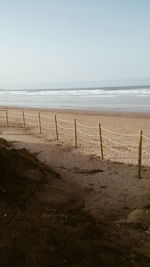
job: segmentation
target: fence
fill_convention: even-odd
[[[22,128],[30,133],[42,136],[51,140],[55,140],[60,141],[73,146],[79,149],[82,153],[99,155],[103,159],[109,159],[114,161],[130,163],[137,164],[138,168],[138,177],[141,178],[141,164],[147,164],[149,159],[149,155],[150,137],[144,135],[142,131],[139,131],[139,133],[133,134],[132,133],[128,134],[112,131],[105,128],[99,123],[95,126],[89,125],[82,123],[76,119],[72,120],[67,120],[61,119],[56,116],[50,116],[41,112],[29,111],[22,111],[2,109],[0,112],[0,125],[4,127],[17,127]]]

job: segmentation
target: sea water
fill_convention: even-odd
[[[23,107],[41,108],[56,109],[74,109],[102,111],[127,112],[150,112],[150,86],[129,86],[125,87],[107,87],[86,88],[48,89],[28,89],[26,90],[0,89],[0,106]]]

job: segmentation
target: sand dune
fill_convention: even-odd
[[[102,160],[98,157],[91,155],[84,155],[74,148],[68,145],[65,145],[60,142],[53,141],[50,142],[40,137],[24,134],[23,130],[1,129],[1,136],[8,140],[15,141],[14,145],[16,149],[24,147],[35,153],[38,153],[38,158],[45,163],[50,165],[68,182],[74,182],[82,189],[82,193],[85,203],[85,209],[89,210],[93,214],[101,218],[111,218],[114,220],[124,217],[131,211],[137,208],[149,205],[150,194],[149,190],[150,186],[150,169],[148,166],[143,168],[143,179],[137,179],[137,167],[131,164],[111,162],[110,160]]]
[[[49,184],[45,185],[45,190],[38,192],[37,196],[38,202],[34,201],[29,210],[35,220],[31,223],[31,215],[28,224],[28,230],[36,219],[36,229],[32,231],[34,238],[42,240],[47,240],[49,233],[53,232],[55,243],[51,243],[51,234],[49,242],[54,246],[59,248],[59,244],[62,244],[61,249],[53,252],[50,248],[49,256],[53,263],[58,261],[59,254],[59,266],[64,266],[62,251],[66,252],[65,259],[69,257],[72,264],[75,260],[73,256],[76,252],[76,246],[72,245],[68,248],[64,250],[64,244],[74,244],[74,239],[79,245],[81,254],[80,261],[85,261],[84,252],[88,253],[88,257],[86,257],[86,263],[89,267],[94,261],[94,265],[101,263],[101,266],[129,266],[134,262],[136,266],[148,267],[150,256],[149,252],[150,200],[150,168],[148,164],[142,167],[142,179],[138,179],[137,174],[137,168],[136,164],[128,164],[124,158],[122,162],[116,162],[112,154],[111,160],[106,157],[102,160],[99,155],[93,151],[77,149],[72,143],[61,140],[55,140],[55,138],[49,138],[48,133],[44,134],[43,136],[39,135],[38,128],[32,128],[25,131],[16,118],[16,121],[12,121],[8,128],[2,121],[0,132],[2,137],[10,141],[15,149],[25,148],[36,155],[40,161],[53,169],[51,176],[53,176],[53,171],[56,178],[60,175],[61,179],[56,179],[52,179]],[[138,125],[144,120],[145,129],[149,135],[148,128],[148,119],[141,118],[123,117],[123,118],[104,116],[110,130],[115,131],[119,130],[121,123],[126,122],[128,129],[128,133],[134,133],[130,130],[131,122],[134,124],[134,130],[137,130]],[[26,239],[30,240],[31,237],[22,236],[21,231],[27,227],[23,217],[23,225],[17,230],[18,216],[14,225],[8,224],[11,228],[14,227],[19,239],[14,238],[14,245],[16,249],[18,240]],[[26,255],[27,252],[26,247],[22,246],[25,259],[32,259],[34,252],[37,256],[37,247],[34,243],[30,242],[30,249],[31,253]],[[98,122],[99,117],[91,115],[78,115],[80,120],[86,118],[91,118],[91,126]],[[30,165],[29,172],[30,177],[42,176],[41,170],[32,169]],[[40,257],[44,265],[43,251],[48,247],[39,241]],[[5,257],[6,250],[4,250],[1,259],[9,262],[11,256]],[[89,212],[93,215],[97,223],[94,222],[89,215],[83,213],[84,210]],[[117,128],[113,129],[113,122],[112,118],[118,120]],[[64,208],[65,203],[72,203],[70,208]],[[28,171],[23,168],[21,172],[28,176]],[[35,212],[41,213],[39,222],[39,215],[35,217]],[[39,237],[35,234],[38,228]],[[40,230],[44,228],[44,235]],[[74,237],[71,235],[77,231]],[[82,237],[82,244],[83,248],[81,246],[81,235]],[[14,262],[18,257],[14,257]],[[59,209],[55,208],[58,204]],[[124,128],[122,128],[122,133],[124,132]],[[10,237],[7,241],[11,241]]]

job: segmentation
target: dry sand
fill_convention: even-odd
[[[150,118],[150,114],[113,114],[109,113],[105,114],[95,113],[89,112],[57,110],[50,110],[24,109],[26,127],[28,128],[28,132],[39,136],[39,126],[38,113],[40,110],[41,120],[41,126],[42,136],[51,141],[56,139],[55,123],[54,116],[57,115],[58,137],[61,142],[75,147],[74,126],[74,120],[76,117],[77,125],[77,135],[78,151],[79,151],[85,154],[94,154],[101,157],[99,137],[99,122],[102,128],[102,133],[104,157],[105,159],[109,159],[115,161],[137,164],[138,156],[139,130],[143,130],[143,134],[149,138],[150,136],[150,129],[149,124]],[[23,118],[21,109],[12,109],[8,108],[8,118],[9,126],[16,126],[16,121],[19,127],[23,127]],[[150,139],[143,137],[143,144],[142,159],[143,165],[150,165],[150,154],[149,156]],[[6,116],[5,111],[0,111],[0,121],[4,127],[6,124]]]
[[[6,123],[4,115],[1,115],[1,137],[5,138],[8,140],[18,141],[13,145],[17,148],[24,147],[28,148],[32,152],[38,152],[38,159],[49,164],[57,170],[67,181],[76,182],[81,188],[82,196],[84,200],[86,209],[91,211],[91,213],[101,218],[108,218],[114,220],[124,217],[131,211],[138,208],[150,205],[150,171],[148,154],[149,150],[149,143],[145,138],[144,147],[147,151],[145,165],[142,170],[142,179],[137,179],[137,168],[136,164],[137,160],[137,149],[135,148],[132,155],[134,157],[129,157],[130,150],[127,150],[124,158],[125,147],[114,144],[112,148],[108,143],[111,149],[107,151],[104,150],[104,160],[99,159],[100,150],[97,142],[97,149],[89,143],[90,145],[85,144],[83,139],[81,144],[78,138],[79,150],[74,147],[74,134],[70,140],[70,135],[65,139],[63,135],[59,132],[59,141],[55,141],[55,128],[45,129],[42,126],[42,138],[39,134],[37,110],[25,110],[26,121],[28,128],[26,132],[20,128],[15,128],[15,126],[21,127],[22,119],[20,109],[8,109],[10,128],[5,127]],[[75,117],[80,124],[87,125],[91,127],[97,127],[96,129],[85,127],[77,124],[77,130],[82,130],[83,134],[87,133],[91,135],[96,134],[99,121],[103,127],[111,131],[130,134],[137,134],[141,128],[146,136],[150,136],[149,122],[150,118],[148,115],[126,114],[119,115],[111,114],[85,114],[77,112],[45,111],[41,110],[41,117],[42,121],[45,126],[53,120],[54,127],[54,115],[57,114],[58,124],[58,131],[68,131],[72,122],[72,128]],[[108,137],[119,142],[130,143],[137,146],[138,140],[138,136],[128,137],[125,141],[125,137],[121,135],[115,136],[116,140],[112,135]],[[90,136],[89,140],[99,140],[94,136]],[[113,149],[120,151],[116,157]],[[118,160],[123,162],[112,162]],[[61,127],[67,128],[62,130]],[[134,164],[126,164],[130,162]]]

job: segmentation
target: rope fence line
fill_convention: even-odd
[[[18,126],[22,128],[26,131],[30,131],[35,134],[36,129],[37,134],[41,136],[46,134],[53,138],[54,140],[61,141],[61,139],[71,143],[75,148],[82,149],[94,149],[99,151],[101,159],[116,158],[118,157],[118,161],[121,159],[137,159],[136,161],[138,168],[138,177],[141,178],[142,160],[150,158],[148,151],[146,151],[147,146],[145,145],[147,141],[150,146],[150,137],[143,134],[142,130],[137,134],[120,133],[120,132],[111,131],[103,127],[99,122],[97,126],[91,126],[83,124],[75,119],[73,121],[61,119],[56,116],[49,116],[39,112],[34,112],[34,115],[24,110],[20,110],[19,112],[5,109],[0,111],[0,122],[4,124],[7,127],[14,127]],[[123,142],[109,138],[105,133],[116,136],[122,136]],[[134,144],[124,142],[124,138],[129,138],[134,136]],[[88,134],[86,129],[91,130]],[[89,145],[84,145],[85,143],[89,143]],[[111,157],[111,155],[109,152],[113,153]],[[94,130],[94,133],[91,132]],[[124,155],[122,158],[122,154]]]
[[[26,116],[25,112],[24,115],[26,119],[27,120],[31,120],[32,123],[33,121],[36,122],[38,121],[38,117],[36,118]]]
[[[50,129],[52,126],[51,124],[46,122],[42,120],[42,116],[41,119],[41,124],[44,125],[48,126]],[[53,126],[53,127],[54,127],[55,126]]]
[[[37,122],[33,122],[29,121],[26,120],[26,125],[32,125],[30,126],[35,125],[37,128],[38,126],[38,120]]]
[[[63,127],[63,126],[59,124],[59,128],[61,129],[68,130],[70,131],[71,129],[71,131],[75,129],[72,127],[73,128],[67,127]]]
[[[59,129],[59,133],[60,133],[67,136],[71,137],[70,134],[63,131]],[[72,136],[73,138],[73,134],[72,132]]]
[[[96,140],[90,140],[81,136],[78,135],[78,139],[80,139],[84,141],[86,141],[90,143],[99,144],[100,142]]]
[[[144,138],[150,141],[150,137],[148,137],[144,135],[142,135],[143,137]]]
[[[105,147],[110,151],[115,152],[119,154],[121,152],[116,149],[112,148],[109,146],[105,144],[102,145]],[[123,153],[125,153],[124,151]]]
[[[102,137],[107,140],[117,145],[122,146],[129,146],[133,147],[133,145],[128,143],[126,143],[118,142],[107,137],[103,135]]]
[[[97,127],[92,127],[81,123],[77,122],[78,125],[86,128],[93,129],[97,129]]]
[[[57,120],[61,122],[61,121],[67,123],[71,123],[72,125],[73,122],[69,120],[65,120],[58,118]]]
[[[102,131],[103,130],[112,134],[117,135],[125,136],[130,137],[135,137],[139,135],[137,134],[125,134],[117,132],[111,131],[102,127]]]
[[[86,133],[79,129],[78,128],[78,133],[80,133],[82,135],[92,137],[97,137],[98,139],[99,135],[97,134],[98,135]]]
[[[42,119],[43,117],[47,119],[52,119],[53,121],[54,117],[45,115],[46,114],[42,114]]]
[[[52,129],[50,127],[45,124],[44,125],[42,121],[41,126],[43,130],[44,127],[44,129],[48,130]]]

